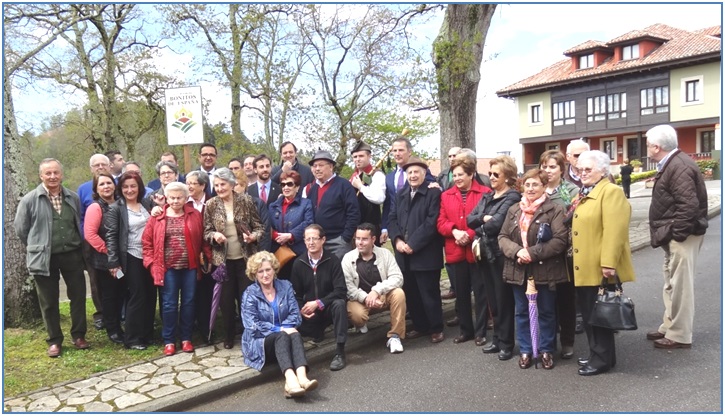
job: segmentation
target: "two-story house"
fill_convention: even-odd
[[[710,159],[712,150],[719,149],[722,93],[721,78],[721,27],[712,27],[690,32],[658,23],[640,30],[634,30],[606,42],[588,41],[563,52],[567,58],[497,92],[497,96],[516,100],[519,116],[519,139],[523,149],[522,160],[526,169],[537,165],[540,154],[549,149],[560,149],[564,152],[569,140],[585,137],[592,149],[607,152],[614,166],[624,159],[640,159],[646,168],[653,168],[647,159],[645,134],[648,129],[659,124],[670,124],[677,130],[680,149],[698,159]]]

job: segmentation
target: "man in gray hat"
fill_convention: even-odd
[[[355,170],[350,178],[350,182],[357,191],[357,198],[359,205],[361,216],[361,223],[369,223],[374,225],[376,229],[373,235],[375,236],[375,245],[380,246],[380,237],[382,217],[381,210],[381,206],[385,200],[386,195],[385,174],[372,166],[371,147],[360,139],[356,144],[351,153],[353,161],[355,165]]]
[[[357,226],[360,222],[360,212],[355,189],[349,182],[335,174],[334,169],[336,162],[328,151],[318,150],[309,162],[316,180],[305,188],[303,195],[312,202],[315,222],[324,228],[327,238],[324,249],[334,253],[340,260],[352,247],[351,242]]]

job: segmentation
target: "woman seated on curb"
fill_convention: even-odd
[[[242,336],[242,349],[245,364],[261,372],[268,355],[275,357],[286,379],[284,391],[285,397],[300,397],[317,387],[318,381],[307,379],[307,362],[302,337],[296,328],[301,322],[300,312],[290,281],[277,279],[276,275],[279,269],[279,263],[274,255],[266,251],[261,251],[251,256],[247,262],[246,272],[249,279],[256,283],[249,286],[243,293],[241,314],[245,330]]]

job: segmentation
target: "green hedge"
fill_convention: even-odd
[[[703,174],[705,174],[705,170],[710,169],[714,171],[718,169],[718,160],[709,159],[707,160],[700,160],[696,161],[696,163]]]
[[[655,176],[657,172],[656,170],[651,171],[636,173],[631,174],[631,183],[633,183],[650,178]],[[621,176],[617,178],[616,179],[616,183],[621,186]]]

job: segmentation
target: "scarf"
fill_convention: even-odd
[[[525,197],[521,199],[519,205],[522,212],[519,223],[523,247],[528,248],[527,236],[530,225],[533,218],[533,215],[544,202],[547,198],[546,192],[544,192],[541,197],[531,202]]]

